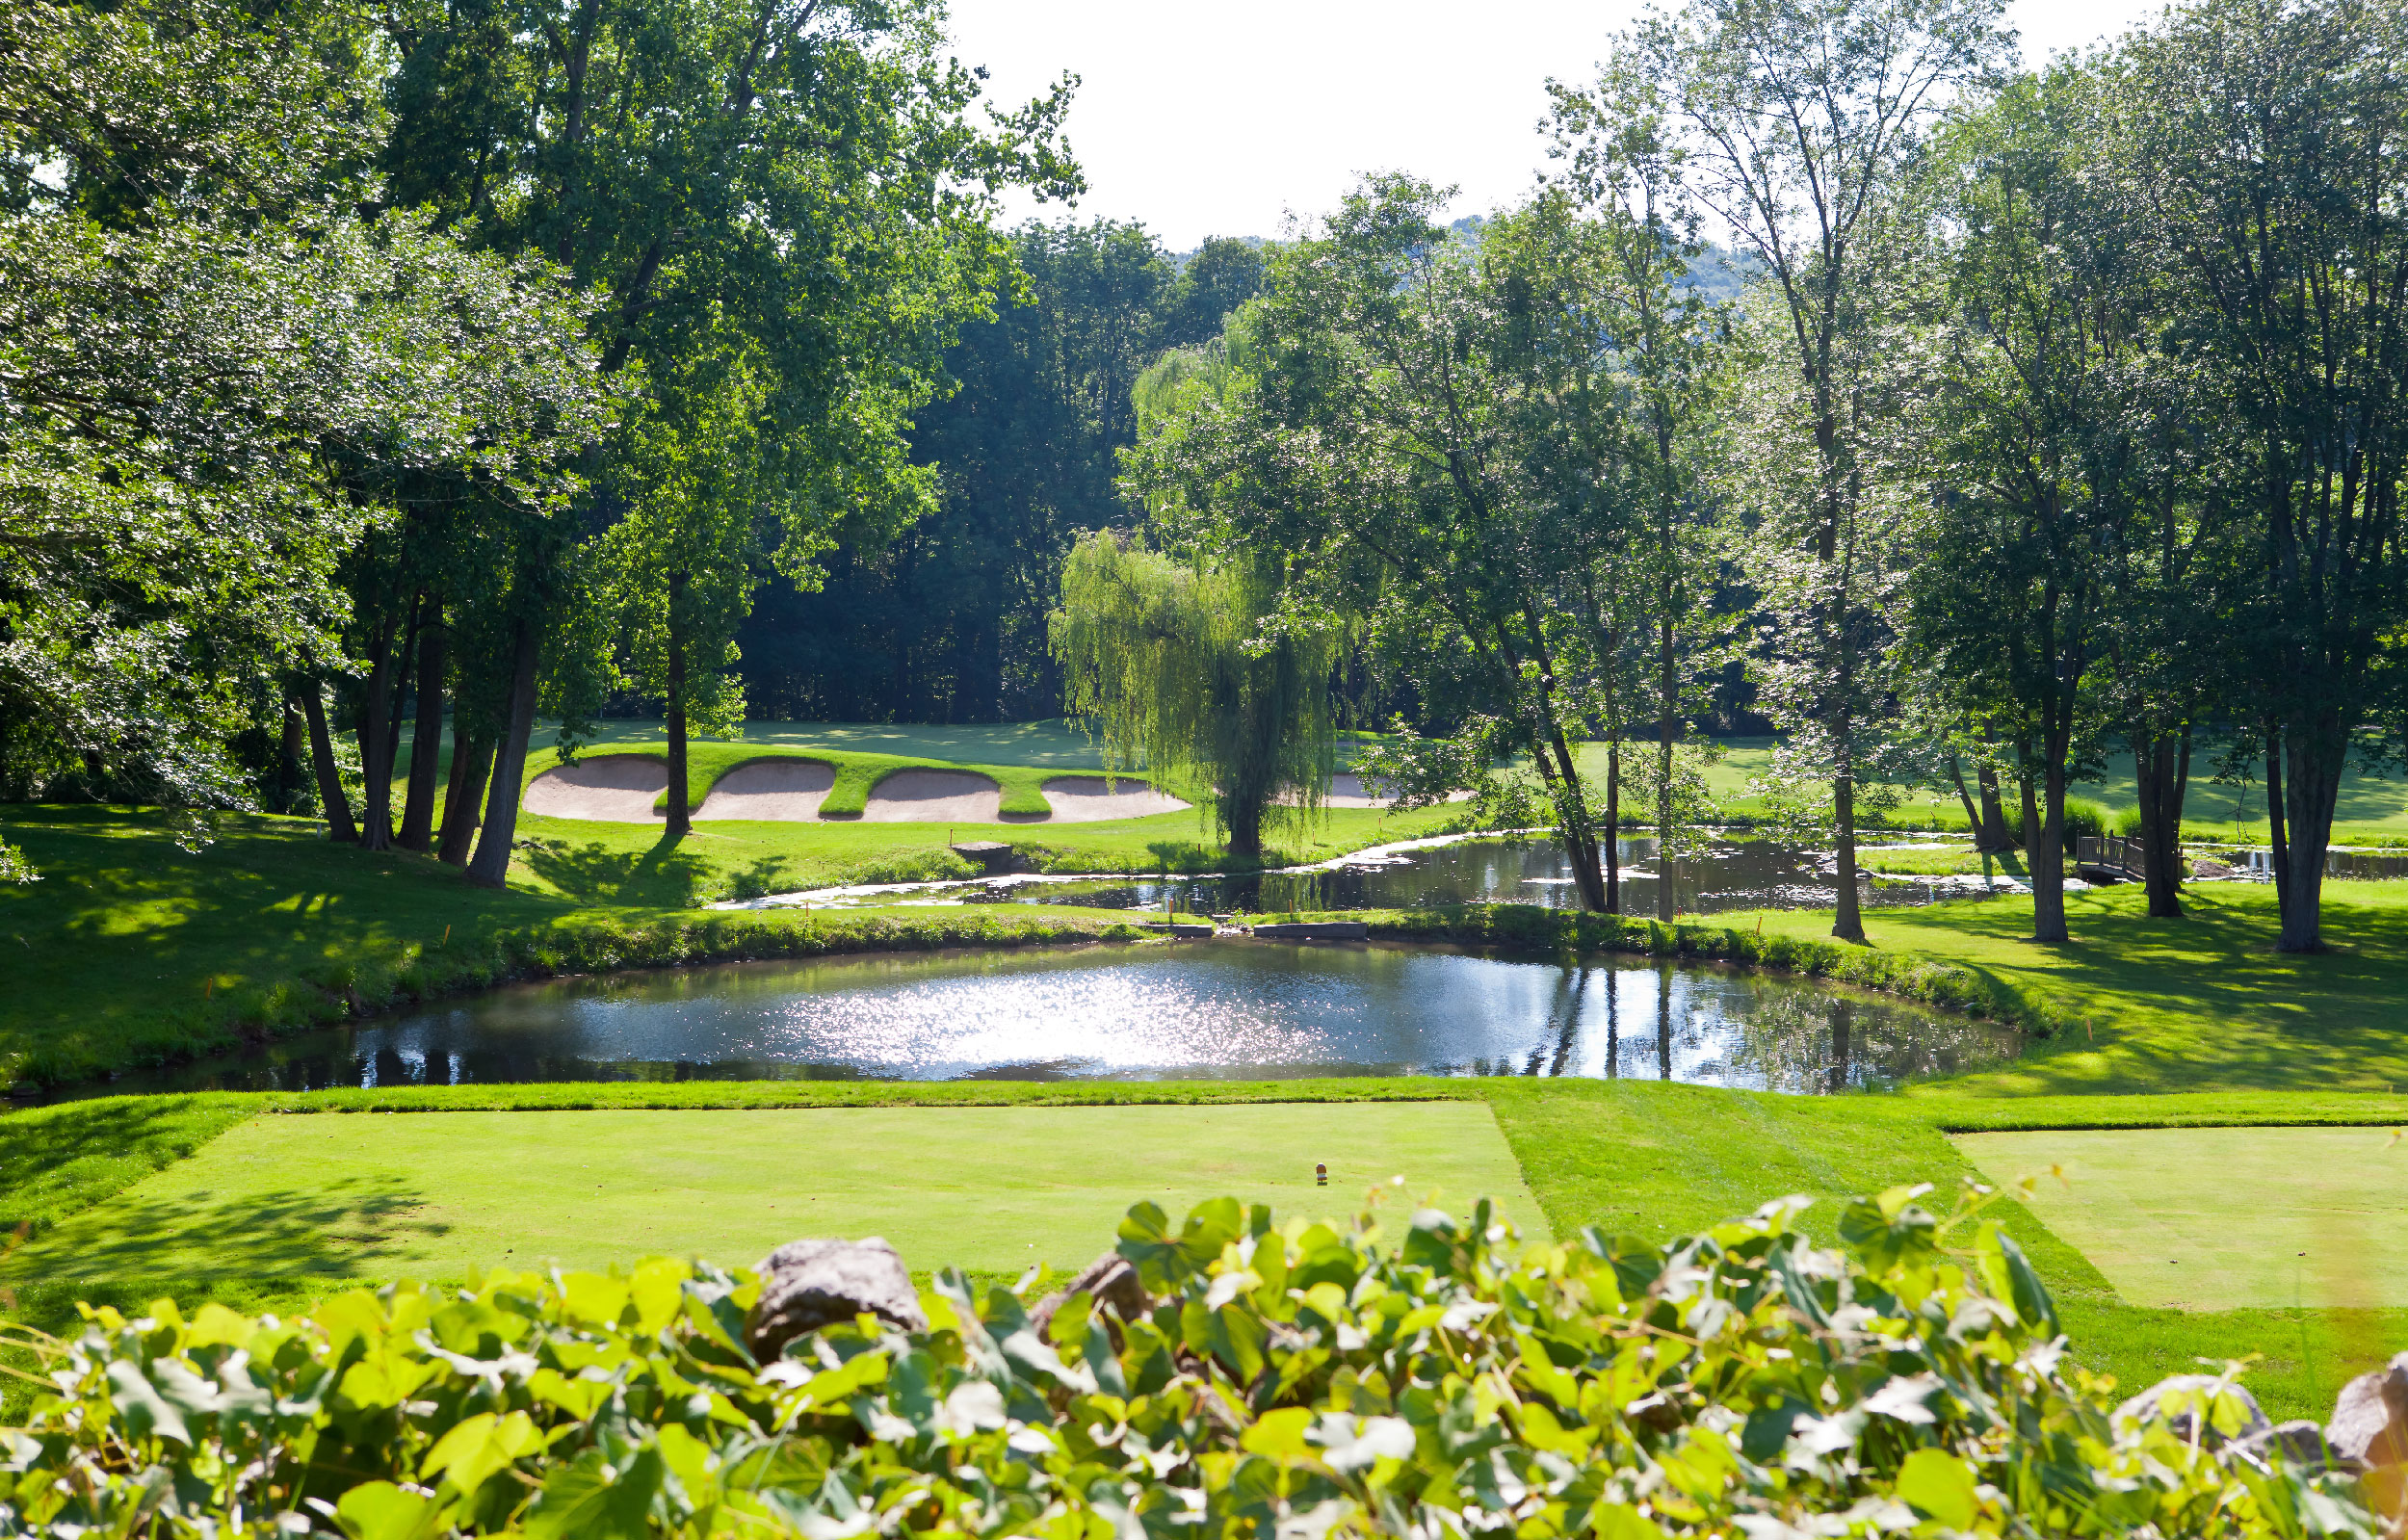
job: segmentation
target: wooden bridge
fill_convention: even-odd
[[[2107,882],[2143,881],[2146,875],[2142,841],[2136,837],[2084,837],[2077,839],[2076,863],[2077,874],[2085,879]]]

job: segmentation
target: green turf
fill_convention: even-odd
[[[2216,784],[2208,779],[2212,751],[2197,752],[2186,805],[2185,837],[2194,843],[2266,843],[2269,837],[2262,786]],[[2369,774],[2354,763],[2345,774],[2337,798],[2335,835],[2338,844],[2393,845],[2408,842],[2408,776],[2393,769]],[[1761,736],[1721,739],[1722,757],[1704,771],[1708,790],[1726,816],[1761,817],[1767,808],[1753,783],[1771,770],[1774,740]],[[1954,790],[1891,788],[1897,803],[1887,817],[1893,825],[1962,830],[1966,821]],[[2107,755],[2090,778],[2072,784],[2068,795],[2099,803],[2114,816],[2137,807],[2137,789],[2131,753]],[[1584,774],[1602,778],[1606,766],[1606,745],[1595,742],[1582,746],[1578,758]],[[1653,815],[1643,807],[1637,810],[1642,820]]]
[[[1249,1110],[1286,1124],[1364,1110],[1293,1104],[1326,1097],[1420,1095],[1488,1104],[1549,1229],[1565,1238],[1586,1225],[1664,1240],[1793,1191],[1817,1199],[1803,1222],[1828,1236],[1843,1200],[1907,1181],[1939,1183],[1939,1204],[1977,1170],[1949,1135],[1953,1129],[2054,1121],[2263,1121],[2291,1117],[2380,1126],[2408,1120],[2408,1099],[2314,1092],[1962,1100],[1762,1095],[1644,1082],[1459,1080],[1074,1085],[499,1085],[190,1097],[163,1120],[194,1132],[203,1119],[250,1119],[155,1178],[142,1165],[67,1159],[78,1140],[116,1139],[130,1101],[0,1115],[0,1178],[43,1159],[55,1173],[44,1206],[62,1224],[12,1266],[0,1292],[38,1324],[69,1322],[77,1296],[138,1305],[161,1292],[285,1310],[310,1294],[309,1275],[264,1273],[259,1260],[281,1243],[298,1259],[368,1264],[407,1271],[406,1247],[454,1243],[464,1229],[426,1238],[428,1193],[376,1183],[376,1166],[321,1169],[298,1155],[256,1178],[260,1189],[291,1192],[292,1207],[223,1213],[189,1172],[229,1168],[254,1130],[301,1149],[406,1139],[552,1226],[590,1217],[604,1256],[627,1260],[648,1248],[631,1221],[591,1213],[649,1159],[641,1150],[675,1146],[687,1119],[767,1114],[697,1111],[699,1106],[877,1105],[887,1111],[811,1111],[803,1115],[950,1120],[980,1101],[1036,1116],[1121,1116],[1171,1125],[1193,1114]],[[2248,1382],[2275,1415],[2325,1415],[2340,1380],[2408,1346],[2404,1309],[2238,1309],[2191,1313],[2133,1305],[2032,1207],[1999,1210],[2055,1292],[2081,1362],[2131,1383],[2260,1354]],[[575,1182],[588,1180],[593,1153],[522,1135],[506,1139],[507,1170],[468,1158],[478,1141],[454,1132],[518,1119],[539,1130],[556,1111],[378,1115],[375,1110],[567,1106],[580,1100],[627,1126],[598,1199],[540,1169],[542,1162],[578,1163]],[[1060,1140],[975,1145],[978,1180],[1015,1203],[1012,1163],[1101,1159],[1145,1146],[1118,1130],[1101,1152]],[[914,1267],[975,1255],[982,1239],[966,1223],[904,1249]],[[1373,1108],[1410,1132],[1475,1109],[1417,1102]],[[762,1157],[755,1143],[708,1142],[708,1185]],[[1249,1135],[1222,1160],[1270,1160],[1269,1178],[1296,1182],[1275,1146]],[[774,1191],[820,1191],[788,1162],[748,1190],[764,1204]],[[1095,1185],[1103,1218],[1145,1192],[1115,1171]],[[903,1240],[918,1197],[881,1207],[864,1226]],[[1291,1204],[1291,1190],[1223,1166],[1227,1189]],[[153,1215],[166,1235],[203,1235],[200,1249],[154,1250]],[[333,1223],[289,1236],[295,1213],[323,1213]],[[116,1230],[76,1230],[114,1207]],[[1320,1188],[1303,1188],[1304,1207],[1322,1214]],[[1201,1107],[1209,1102],[1275,1102],[1271,1107]],[[1182,1161],[1200,1151],[1164,1137]],[[1331,1185],[1346,1204],[1362,1189]],[[1144,1096],[1181,1106],[1134,1107]],[[233,1240],[203,1232],[213,1219]],[[760,1240],[784,1240],[783,1221]]]
[[[2030,942],[2031,900],[2008,898],[1865,912],[1868,941],[1881,951],[1947,958],[1987,977],[2008,993],[2080,1025],[2005,1066],[1914,1089],[1916,1095],[2013,1095],[2219,1089],[2408,1089],[2408,882],[2329,882],[2325,889],[2324,924],[2331,950],[2317,955],[2276,953],[2276,897],[2268,887],[2199,884],[2186,891],[2183,921],[2148,919],[2143,893],[2131,885],[2067,895],[2071,944],[2043,947]],[[1828,912],[1788,911],[1713,917],[1721,924],[1803,936],[1827,934]]]
[[[2322,1308],[2408,1307],[2408,1147],[2392,1132],[2370,1129],[2212,1129],[2020,1132],[1961,1135],[1956,1143],[1980,1169],[2002,1184],[2039,1175],[2031,1206],[2053,1232],[2080,1249],[2128,1303],[2202,1310],[2302,1304]]]
[[[1287,1212],[1344,1217],[1400,1174],[1395,1202],[1470,1202],[1484,1194],[1535,1222],[1538,1214],[1487,1109],[1476,1103],[1326,1105],[1289,1103],[1183,1108],[993,1108],[772,1110],[460,1112],[439,1116],[256,1117],[15,1252],[0,1274],[22,1279],[76,1270],[110,1275],[460,1277],[476,1266],[547,1265],[597,1268],[642,1254],[699,1256],[746,1263],[795,1236],[883,1234],[913,1266],[1011,1270],[1033,1262],[1074,1268],[1109,1247],[1125,1210],[1148,1198],[1177,1215],[1209,1197],[1239,1193]],[[1315,1163],[1330,1166],[1329,1186],[1316,1187]]]

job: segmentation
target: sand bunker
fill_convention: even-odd
[[[1041,789],[1052,808],[1052,822],[1091,822],[1142,817],[1190,809],[1192,804],[1158,790],[1144,781],[1098,776],[1063,776],[1045,780]]]
[[[834,781],[834,770],[827,764],[802,759],[771,759],[739,766],[720,777],[694,817],[699,820],[817,822],[823,803]]]
[[[960,770],[905,770],[887,774],[870,791],[861,819],[867,822],[1001,822],[999,784],[987,776]]]
[[[666,765],[660,760],[631,755],[590,756],[537,775],[529,786],[522,804],[527,812],[540,816],[579,820],[634,822],[660,822],[653,803],[669,783]]]

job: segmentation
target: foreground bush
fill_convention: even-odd
[[[2373,1535],[2346,1482],[2212,1446],[2240,1417],[2238,1396],[2205,1392],[2196,1434],[2115,1416],[2064,1353],[2049,1297],[2011,1241],[1969,1207],[1942,1226],[1904,1188],[1850,1208],[1841,1223],[1850,1253],[1820,1249],[1790,1225],[1800,1199],[1662,1248],[1586,1233],[1577,1244],[1524,1248],[1482,1202],[1467,1225],[1427,1210],[1391,1230],[1370,1214],[1343,1232],[1217,1201],[1173,1227],[1152,1204],[1130,1211],[1118,1242],[1147,1294],[1130,1317],[1075,1293],[1039,1328],[1019,1295],[941,1274],[921,1334],[877,1329],[873,1317],[799,1338],[766,1367],[744,1348],[755,1277],[655,1260],[623,1276],[492,1274],[466,1288],[349,1293],[292,1322],[156,1303],[141,1320],[92,1310],[80,1340],[51,1347],[52,1385],[22,1430],[0,1434],[0,1534],[291,1535],[341,1531],[362,1540],[511,1530],[539,1538],[724,1533],[1040,1535],[1061,1540],[1245,1536],[1662,1535]]]

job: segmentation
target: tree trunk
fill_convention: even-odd
[[[475,835],[481,823],[480,807],[485,792],[494,747],[491,739],[457,730],[447,784],[437,858],[448,865],[460,866],[467,862]]]
[[[1223,806],[1229,854],[1240,858],[1259,862],[1263,854],[1262,840],[1265,807],[1259,799],[1249,796],[1224,799]]]
[[[441,622],[440,600],[430,597],[421,626],[417,671],[417,714],[404,815],[398,843],[402,848],[422,853],[429,851],[435,812],[436,771],[439,763],[446,663],[445,629]]]
[[[1980,853],[2001,854],[2017,849],[2017,842],[2008,826],[2002,799],[1996,767],[1985,760],[1977,769],[1977,783],[1981,805],[1981,819],[1976,830],[1976,844]]]
[[[1657,918],[1667,925],[1675,918],[1676,896],[1670,845],[1674,805],[1672,776],[1677,699],[1674,630],[1669,612],[1670,594],[1665,597],[1666,611],[1661,625],[1659,753],[1657,801],[1657,825],[1660,875],[1657,898]]]
[[[1969,791],[1962,773],[1959,755],[1951,753],[1949,757],[1949,768],[1952,782],[1967,819],[1969,833],[1975,836],[1977,849],[1981,845],[1980,837],[1983,831],[1981,816]]]
[[[353,823],[335,761],[319,687],[313,682],[302,687],[301,699],[323,812],[328,826],[330,839],[344,843],[358,843],[359,833]]]
[[[1556,801],[1557,820],[1584,908],[1590,912],[1606,912],[1606,895],[1597,836],[1588,814],[1584,790],[1568,744],[1558,727],[1552,735],[1550,744],[1541,744],[1537,759],[1547,779],[1557,783]],[[1548,750],[1551,746],[1557,763],[1555,772],[1547,771]]]
[[[2270,859],[2278,893],[2278,910],[2287,923],[2290,915],[2290,874],[2285,821],[2285,806],[2280,726],[2270,721],[2266,724],[2266,796],[2270,836]]]
[[[688,766],[688,730],[686,693],[687,666],[684,609],[690,575],[680,572],[669,575],[667,613],[667,699],[666,704],[668,781],[665,831],[669,840],[682,839],[692,833]]]
[[[2315,953],[2324,951],[2320,928],[2321,889],[2340,785],[2346,769],[2349,733],[2336,714],[2324,713],[2306,724],[2296,724],[2285,734],[2285,861],[2290,873],[2283,898],[2279,950],[2286,953]]]
[[[281,734],[276,769],[275,812],[289,815],[294,811],[299,791],[304,777],[303,759],[307,752],[306,726],[297,703],[288,695],[282,703]]]
[[[388,848],[392,842],[387,720],[390,711],[393,681],[391,624],[380,622],[374,634],[374,658],[363,694],[361,717],[356,728],[363,771],[363,806],[360,843],[365,849],[378,850]]]
[[[405,718],[405,706],[415,681],[414,662],[421,636],[421,607],[414,601],[410,619],[395,657],[395,671],[387,694],[388,701],[383,758],[388,783],[398,760]]]
[[[2027,774],[2027,848],[2034,903],[2034,940],[2045,944],[2070,941],[2065,906],[2063,840],[2065,785],[2061,755],[2052,752],[2042,772],[2044,804],[2036,820],[2028,804],[2030,776]]]
[[[1843,774],[1834,778],[1835,819],[1835,871],[1838,882],[1835,920],[1831,934],[1836,938],[1862,942],[1864,935],[1857,873],[1852,777]]]
[[[1617,732],[1608,738],[1608,762],[1606,795],[1606,843],[1602,864],[1605,893],[1604,913],[1619,914],[1619,843],[1620,740]]]
[[[2191,731],[2187,725],[2179,736],[2141,728],[2133,733],[2144,876],[2149,915],[2154,918],[2183,918],[2181,887],[2186,872],[2181,852],[2181,831],[2191,745]]]
[[[531,617],[519,619],[516,629],[506,728],[492,774],[482,835],[466,874],[473,885],[490,888],[505,887],[513,846],[520,794],[536,708],[536,688],[540,639],[537,622]]]
[[[1839,714],[1834,740],[1839,751],[1839,770],[1833,781],[1835,823],[1835,866],[1838,887],[1835,920],[1831,934],[1836,938],[1860,942],[1865,940],[1858,889],[1853,795],[1851,726],[1845,714]]]

